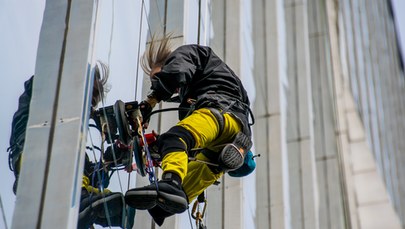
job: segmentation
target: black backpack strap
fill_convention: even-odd
[[[216,119],[219,125],[219,131],[218,136],[222,135],[222,133],[224,129],[225,121],[223,115],[224,114],[217,109],[213,108],[208,108],[206,109],[210,110]]]

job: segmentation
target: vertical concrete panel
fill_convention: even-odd
[[[224,208],[223,193],[224,183],[222,178],[219,185],[211,185],[207,190],[207,196],[208,202],[206,216],[206,224],[207,228],[223,228]]]
[[[285,50],[285,23],[283,1],[264,1],[265,16],[266,46],[266,72],[268,79],[267,83],[269,114],[269,148],[270,162],[269,160],[270,176],[268,177],[270,184],[270,202],[271,228],[291,228],[291,223],[290,202],[288,194],[289,186],[287,165],[288,157],[286,149],[286,135],[285,131],[286,125],[286,115],[285,111],[286,103],[286,87]]]
[[[355,63],[357,67],[356,70],[356,74],[350,77],[356,77],[356,82],[358,87],[353,90],[357,90],[357,94],[359,95],[357,102],[359,111],[361,115],[367,115],[363,118],[368,118],[369,115],[364,113],[367,112],[366,106],[367,102],[366,103],[367,98],[365,94],[366,88],[364,77],[365,71],[364,67],[363,58],[363,49],[361,32],[361,28],[359,14],[359,1],[355,0],[350,2],[350,8],[352,17],[353,39],[355,58]],[[366,119],[364,125],[369,125],[368,119]]]
[[[266,52],[265,56],[267,65],[265,73],[268,77],[266,88],[267,86],[267,100],[269,112],[271,114],[279,114],[281,110],[281,105],[284,101],[280,100],[280,96],[283,92],[283,88],[281,86],[284,80],[286,80],[285,75],[279,75],[280,73],[285,74],[285,70],[283,65],[283,58],[285,58],[285,51],[284,40],[280,40],[281,37],[284,38],[284,29],[283,25],[280,25],[280,20],[285,20],[283,17],[279,18],[281,13],[283,16],[285,12],[279,12],[282,2],[281,0],[277,0],[275,1],[266,1],[263,6],[265,20],[264,28],[266,37],[266,44],[264,47]],[[282,53],[278,52],[282,51]]]
[[[328,30],[328,17],[326,9],[326,2],[313,0],[308,2],[308,11],[316,15],[317,22],[309,20],[310,32],[311,30],[310,39],[311,67],[313,99],[315,127],[315,153],[317,160],[317,169],[320,203],[319,214],[319,228],[345,228],[344,217],[343,200],[344,196],[341,189],[342,180],[340,174],[341,172],[338,160],[338,148],[336,134],[337,127],[336,122],[335,91],[333,77],[335,73],[333,67],[333,63],[331,60],[331,48]]]
[[[225,17],[225,37],[224,48],[225,50],[224,59],[234,72],[238,75],[240,74],[241,56],[241,49],[240,51],[241,43],[241,36],[240,34],[241,30],[240,26],[241,22],[241,12],[240,8],[241,4],[240,0],[234,1],[236,0],[225,0],[225,5],[224,9]]]
[[[149,24],[148,26],[151,33],[152,34],[156,33],[157,34],[163,34],[165,22],[165,0],[158,0],[154,1],[151,1],[149,6],[150,8],[148,16]]]
[[[317,160],[316,166],[317,172],[318,181],[319,201],[319,224],[320,228],[330,228],[331,221],[329,213],[329,201],[330,201],[328,197],[328,188],[326,180],[327,178],[327,174],[326,161],[324,160]]]
[[[283,126],[282,123],[281,116],[276,115],[269,118],[269,149],[269,162],[270,176],[268,177],[270,184],[270,200],[271,228],[290,228],[289,220],[285,214],[287,211],[290,215],[289,208],[289,202],[286,202],[285,197],[288,193],[284,182],[288,182],[288,174],[286,170],[287,156],[282,154],[284,153],[283,146],[283,142],[284,136],[281,134]]]
[[[226,23],[225,19],[226,15],[225,10],[225,1],[211,1],[212,7],[211,15],[213,24],[213,32],[214,36],[209,41],[210,45],[215,51],[217,55],[223,59],[225,58],[225,31]],[[219,181],[222,182],[217,186],[212,186],[207,190],[207,194],[209,198],[209,203],[207,209],[207,228],[216,227],[223,228],[224,210],[225,209],[223,196],[224,190],[224,183],[223,178]]]
[[[66,39],[66,47],[65,56],[61,65],[61,79],[58,98],[54,138],[52,146],[49,167],[49,173],[45,192],[42,227],[58,225],[68,228],[74,227],[77,223],[78,210],[80,199],[82,174],[84,163],[84,158],[90,105],[92,86],[92,79],[90,75],[91,60],[93,47],[89,43],[94,39],[92,31],[93,23],[95,13],[94,8],[94,2],[78,2],[72,1],[71,6],[69,20],[67,21],[69,28]],[[60,195],[65,192],[72,194],[69,195]],[[57,200],[58,205],[54,205]]]
[[[221,1],[211,1],[211,14],[213,25],[213,38],[212,36],[209,42],[211,48],[212,47],[215,51],[217,55],[223,59],[225,54],[224,53],[225,33],[224,35],[225,27],[225,1],[223,0],[219,0]]]
[[[313,139],[312,138],[308,139],[303,139],[300,143],[301,165],[302,188],[304,220],[303,223],[304,228],[319,228],[319,204],[318,183],[316,169],[316,163],[315,159],[313,143]]]
[[[289,178],[289,186],[290,190],[289,191],[291,207],[291,217],[292,215],[291,222],[292,228],[304,228],[304,215],[303,196],[304,198],[302,187],[303,183],[302,176],[302,169],[300,161],[301,161],[301,153],[299,143],[300,142],[295,141],[287,143],[288,152]]]
[[[257,160],[256,179],[256,190],[258,190],[256,197],[257,201],[256,206],[256,228],[269,228],[272,217],[270,214],[270,182],[269,178],[270,167],[269,142],[268,143],[269,135],[269,122],[267,118],[260,118],[256,120],[256,125],[262,128],[254,128],[255,141],[254,142],[256,151],[261,153],[261,157]],[[256,105],[258,102],[256,100]]]
[[[362,104],[360,110],[354,107],[348,92],[344,96],[346,98],[338,103],[338,109],[346,109],[345,119],[347,123],[347,135],[343,133],[339,134],[338,139],[340,145],[339,149],[343,150],[340,155],[343,162],[344,174],[343,193],[347,196],[342,200],[346,202],[345,207],[345,212],[350,210],[350,214],[345,214],[347,222],[345,223],[353,228],[378,228],[382,227],[393,228],[397,228],[398,226],[395,214],[392,214],[392,209],[387,208],[387,211],[373,216],[378,205],[382,208],[388,207],[382,202],[386,202],[385,187],[383,187],[381,178],[375,170],[376,166],[372,152],[374,152],[378,160],[382,160],[387,157],[383,156],[384,149],[382,143],[380,134],[382,130],[385,110],[381,112],[377,108],[383,109],[383,104],[384,97],[380,94],[383,92],[379,78],[380,73],[379,66],[379,55],[376,57],[372,47],[378,47],[380,42],[375,42],[381,33],[381,31],[378,33],[375,25],[381,17],[377,16],[372,8],[371,4],[361,1],[354,2],[349,6],[351,14],[347,14],[347,7],[348,2],[344,1],[341,7],[343,17],[349,17],[353,16],[354,21],[346,20],[344,24],[344,28],[349,28],[354,24],[355,27],[360,25],[360,33],[349,30],[337,30],[342,32],[346,35],[341,37],[342,44],[346,45],[346,41],[352,39],[358,42],[356,45],[363,45],[355,48],[355,55],[361,54],[360,60],[356,57],[357,62],[353,63],[359,72],[363,72],[365,77],[350,81],[360,85],[357,89],[360,95],[364,97],[361,101]],[[333,40],[334,34],[338,31],[330,30],[332,53],[336,53],[333,47],[339,45]],[[372,223],[373,219],[379,218],[390,219],[386,226],[381,226],[381,221]],[[352,49],[348,46],[347,50],[343,50],[342,55],[351,56]],[[337,20],[330,17],[329,21],[330,25],[329,29],[333,28],[333,21]],[[369,114],[359,113],[362,109],[367,109]],[[346,64],[342,60],[342,67],[347,68]],[[367,118],[369,129],[364,124]],[[352,91],[357,90],[352,84]],[[335,2],[329,0],[330,6]],[[366,85],[367,88],[362,89],[362,85]],[[340,78],[335,76],[335,82]],[[380,161],[380,166],[386,163]],[[330,174],[331,179],[336,175]],[[334,63],[334,70],[338,66]],[[337,113],[342,116],[342,111]],[[371,115],[365,118],[364,115]],[[336,59],[335,55],[331,56]],[[345,70],[341,71],[346,74]],[[337,120],[345,120],[341,118]]]
[[[225,0],[225,47],[225,53],[224,60],[238,76],[241,72],[241,43],[241,1],[236,1]],[[224,197],[223,224],[225,228],[241,228],[243,224],[242,207],[243,209],[242,194],[242,181],[239,179],[235,179],[225,176],[223,180]]]
[[[375,89],[375,95],[377,122],[377,127],[378,135],[373,138],[378,138],[380,151],[379,156],[377,156],[377,161],[380,160],[380,166],[381,170],[384,175],[388,191],[393,197],[393,189],[391,171],[396,169],[390,166],[390,160],[388,157],[391,153],[387,144],[387,137],[388,133],[384,135],[385,129],[385,120],[386,116],[383,102],[385,97],[383,93],[381,78],[382,74],[381,71],[381,67],[379,49],[380,25],[379,27],[380,22],[378,14],[378,2],[374,2],[371,4],[366,4],[366,10],[368,18],[369,31],[369,37],[371,44],[370,53],[371,57],[371,61],[373,68],[373,81]]]
[[[287,45],[288,83],[287,132],[287,142],[289,169],[289,189],[291,208],[291,219],[293,228],[318,228],[318,198],[314,151],[313,142],[314,136],[312,114],[312,96],[309,57],[309,40],[307,10],[307,5],[305,1],[297,1],[291,4],[286,4],[285,9]]]
[[[49,140],[54,123],[52,121],[56,111],[53,107],[60,77],[59,72],[59,62],[62,56],[63,42],[66,27],[65,22],[68,7],[67,2],[61,1],[53,1],[46,4],[45,9],[38,47],[36,67],[36,79],[33,85],[32,100],[30,107],[31,114],[28,120],[24,153],[24,158],[21,169],[14,213],[12,223],[13,228],[25,228],[34,227],[40,225],[41,221],[42,196],[44,184],[46,181],[46,172],[48,148],[51,143]],[[32,174],[33,169],[37,172]],[[54,49],[54,53],[49,51]]]
[[[308,21],[308,13],[306,1],[302,4],[298,4],[294,5],[296,18],[295,23],[295,29],[296,37],[294,46],[295,46],[296,65],[295,65],[297,76],[298,102],[299,108],[299,122],[300,138],[312,138],[313,130],[312,108],[311,85],[310,65],[309,44]]]
[[[351,91],[356,102],[359,100],[358,85],[356,78],[357,73],[357,67],[355,57],[354,39],[353,26],[353,21],[351,11],[351,5],[349,0],[343,0],[339,3],[341,10],[344,23],[344,27],[342,28],[345,32],[346,44],[346,48],[347,52],[345,57],[342,58],[347,58],[348,66],[348,77],[350,82]]]
[[[328,169],[327,176],[329,203],[328,209],[331,219],[331,228],[345,228],[345,218],[344,214],[345,214],[343,206],[343,197],[344,199],[343,192],[340,182],[341,182],[341,178],[340,174],[341,172],[340,168],[338,164],[337,158],[332,158],[326,161],[326,165]]]
[[[256,89],[256,99],[253,105],[254,110],[253,110],[256,117],[256,124],[253,130],[255,138],[254,141],[256,152],[261,153],[261,158],[257,160],[256,179],[256,190],[258,190],[256,197],[256,228],[269,228],[272,217],[270,214],[270,183],[268,178],[270,170],[269,165],[270,161],[269,154],[269,145],[268,140],[269,136],[268,119],[269,115],[268,111],[267,88],[267,84],[268,78],[266,74],[266,32],[264,28],[266,23],[265,16],[264,1],[252,1],[253,21],[253,33],[257,36],[253,36],[254,42],[254,72]]]
[[[386,112],[386,133],[389,137],[389,142],[388,146],[391,150],[392,160],[391,166],[397,170],[391,174],[396,177],[393,180],[393,188],[394,198],[397,208],[397,210],[402,219],[402,223],[404,226],[404,218],[405,212],[403,208],[404,204],[404,176],[404,164],[401,159],[401,148],[398,141],[398,136],[402,136],[398,128],[397,121],[398,114],[395,110],[397,105],[396,87],[398,86],[394,79],[395,74],[393,70],[391,55],[392,51],[391,47],[392,45],[392,32],[389,28],[392,21],[389,15],[386,2],[378,2],[378,12],[382,20],[380,26],[381,33],[379,33],[380,45],[378,47],[380,51],[380,57],[382,73],[381,77],[385,93],[384,97],[386,108],[384,109]]]
[[[90,90],[92,83],[90,73],[90,42],[93,37],[91,31],[93,21],[93,2],[86,3],[53,1],[46,4],[43,26],[41,30],[32,100],[25,147],[24,160],[21,176],[12,228],[50,228],[58,224],[62,228],[69,228],[76,227],[80,192],[81,174],[83,167],[83,157],[88,123]]]
[[[167,5],[165,10],[163,7],[164,12],[166,11],[167,15],[165,16],[167,21],[164,25],[166,26],[166,32],[171,33],[173,33],[178,36],[181,36],[185,34],[183,34],[185,21],[184,20],[184,10],[185,4],[184,0],[171,0],[166,3]],[[194,14],[196,15],[194,17],[196,21],[198,18],[198,14]],[[198,23],[194,23],[194,25],[198,27]],[[198,6],[197,9],[195,10],[198,10]]]
[[[243,228],[244,224],[244,220],[243,209],[244,208],[242,196],[242,180],[233,178],[228,176],[225,176],[222,183],[224,191],[223,202],[224,200],[224,210],[223,208],[224,215],[223,222],[224,228]]]
[[[389,61],[387,57],[387,40],[384,32],[385,30],[385,23],[384,16],[381,11],[381,1],[375,1],[374,4],[369,5],[370,10],[369,11],[371,22],[375,31],[371,39],[371,40],[375,42],[372,49],[373,59],[374,65],[378,70],[374,77],[377,85],[378,90],[377,99],[381,102],[378,110],[380,113],[380,135],[382,147],[382,155],[384,163],[383,168],[386,178],[387,189],[393,199],[394,205],[398,211],[401,207],[398,203],[399,196],[398,195],[398,179],[396,179],[397,173],[395,158],[396,153],[395,146],[393,143],[393,135],[396,135],[389,126],[391,121],[395,119],[390,111],[390,103],[389,105],[390,98],[386,75],[390,73],[386,71],[390,71],[387,67]]]
[[[378,129],[376,105],[375,86],[374,88],[373,77],[374,72],[373,69],[373,65],[371,62],[371,48],[369,27],[368,22],[371,20],[366,16],[367,11],[366,7],[369,3],[368,1],[360,0],[359,4],[360,22],[362,30],[361,31],[364,54],[363,60],[365,69],[365,77],[366,89],[365,93],[367,96],[367,113],[369,114],[368,121],[369,121],[368,128],[369,133],[368,137],[370,145],[376,158],[377,163],[382,167],[383,162],[380,150],[380,142],[378,136]]]
[[[297,65],[296,56],[296,43],[297,37],[295,33],[296,27],[296,23],[295,6],[289,6],[285,7],[286,29],[286,36],[287,62],[289,67],[287,69],[288,84],[287,109],[287,141],[296,141],[300,137],[299,120],[299,102],[298,87],[297,83],[298,79],[298,74],[296,66]]]

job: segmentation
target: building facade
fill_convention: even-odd
[[[251,0],[157,0],[153,1],[140,1],[126,10],[124,2],[112,1],[113,14],[105,23],[103,17],[92,17],[101,32],[101,24],[110,25],[106,33],[123,43],[130,42],[136,44],[128,61],[136,65],[152,34],[160,35],[172,33],[175,46],[192,43],[210,46],[242,79],[251,100],[256,122],[253,127],[254,153],[262,155],[256,159],[257,165],[256,172],[239,180],[226,175],[206,192],[208,202],[204,222],[207,228],[237,229],[322,228],[405,228],[405,161],[403,136],[405,136],[404,69],[396,33],[395,17],[390,0]],[[155,225],[146,211],[137,211],[134,228],[195,228],[189,211],[167,219],[162,227]],[[145,96],[149,87],[147,77],[140,76],[140,68],[131,68],[131,74],[138,77],[130,79],[133,95],[112,94],[107,100],[113,101],[123,97],[139,100]],[[99,39],[97,50],[111,61],[112,83],[120,81],[120,75],[113,70],[119,68],[118,45],[113,47],[111,39]],[[152,117],[150,128],[162,133],[176,123],[178,114],[165,114]],[[132,176],[130,186],[141,186],[149,183],[146,178]],[[120,29],[117,22],[124,15],[135,15],[132,22],[119,22],[131,25]],[[112,9],[102,1],[97,1],[99,13]],[[136,42],[123,39],[128,32]],[[176,105],[161,104],[160,109]]]

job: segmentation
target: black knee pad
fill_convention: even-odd
[[[171,152],[184,151],[189,152],[191,148],[195,147],[195,140],[191,133],[187,130],[184,128],[180,126],[174,126],[165,133],[159,136],[157,144],[158,145],[159,153],[161,154],[161,158],[162,158],[167,154]],[[181,137],[183,141],[180,140]]]

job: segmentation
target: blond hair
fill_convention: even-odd
[[[162,67],[168,57],[172,52],[170,39],[172,38],[172,34],[167,34],[169,35],[165,35],[161,40],[156,39],[156,35],[152,35],[152,37],[149,46],[145,52],[144,53],[141,60],[141,66],[143,70],[146,74],[150,75],[153,69],[157,67]]]

